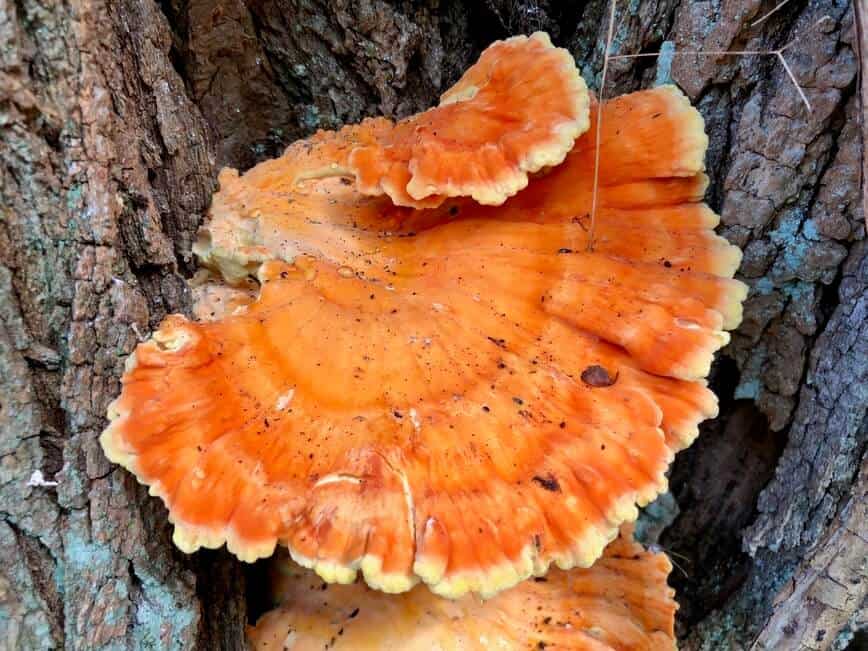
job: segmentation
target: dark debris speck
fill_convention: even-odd
[[[559,483],[556,478],[552,475],[548,475],[547,478],[537,475],[533,477],[533,481],[539,484],[543,488],[548,491],[553,492],[560,492],[560,487]]]
[[[599,388],[612,386],[617,381],[618,375],[617,372],[614,377],[610,375],[609,371],[604,367],[597,365],[591,365],[584,370],[581,375],[582,382],[589,386]]]

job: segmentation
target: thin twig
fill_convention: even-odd
[[[785,71],[793,83],[802,101],[803,101],[809,112],[812,112],[812,107],[805,93],[798,82],[792,70],[783,55],[783,47],[782,49],[770,51],[755,51],[751,50],[733,51],[676,51],[671,54],[675,56],[775,56],[779,58],[783,65]],[[609,60],[615,60],[632,59],[656,56],[660,56],[658,51],[653,53],[644,53],[612,56]]]
[[[812,112],[812,107],[806,95],[796,79],[782,52],[778,51],[776,53],[782,64],[786,72],[792,81],[796,89],[807,108],[809,113]]]
[[[818,27],[826,21],[831,20],[831,16],[825,15],[820,18],[810,27],[806,31],[776,50],[776,52],[783,52],[797,43],[804,41],[805,37],[812,33]]]
[[[786,50],[796,44],[803,41],[806,36],[812,32],[823,23],[831,19],[830,15],[824,15],[819,19],[809,28],[805,32],[783,46],[774,50],[727,50],[723,51],[705,50],[701,51],[675,50],[672,54],[676,56],[736,56],[775,55]],[[609,60],[633,59],[659,56],[661,52],[644,52],[646,53],[629,54],[609,56]]]
[[[772,55],[778,53],[775,51],[757,51],[749,50],[733,51],[729,50],[725,51],[683,51],[675,50],[672,54],[676,56],[685,56],[689,55],[698,56],[722,56],[731,55],[738,56],[761,55]],[[648,57],[655,57],[660,55],[660,52],[652,52],[648,53],[642,53],[610,56],[610,60],[632,59]]]
[[[603,66],[596,115],[596,135],[592,197],[589,234],[587,248],[589,252],[593,251],[598,197],[601,128],[603,111],[602,107],[605,97],[605,86],[609,61],[626,60],[660,56],[660,52],[648,52],[632,54],[609,55],[614,36],[616,9],[616,0],[611,0],[607,39],[603,57]],[[795,87],[800,98],[810,114],[812,110],[811,103],[782,53],[798,42],[803,41],[806,35],[811,33],[820,25],[831,18],[826,14],[819,19],[803,34],[777,49],[768,51],[764,50],[678,51],[671,52],[672,56],[775,56],[780,60],[787,75]],[[783,0],[770,11],[751,25],[751,27],[758,25],[784,6],[790,0]]]
[[[770,11],[757,20],[751,23],[750,27],[754,27],[765,21],[768,18],[775,13],[789,2],[791,0],[783,0],[778,4]]]
[[[614,32],[616,9],[616,0],[611,0],[611,5],[606,45],[603,55],[603,66],[597,106],[594,169],[590,227],[587,248],[589,252],[593,251],[595,231],[596,214],[597,210],[601,131],[602,111],[611,45],[614,38]]]

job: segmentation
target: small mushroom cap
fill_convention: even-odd
[[[590,568],[567,571],[553,570],[543,580],[527,581],[486,601],[470,596],[454,601],[442,600],[420,586],[400,596],[388,596],[360,584],[327,586],[313,573],[282,559],[274,562],[278,608],[265,614],[247,631],[253,651],[309,651],[324,649],[360,651],[390,649],[429,651],[433,649],[491,650],[498,649],[604,650],[661,651],[675,649],[674,616],[677,607],[672,589],[666,583],[671,566],[665,554],[647,552],[628,535],[622,535],[607,547],[602,557]]]
[[[244,176],[225,172],[199,252],[215,269],[256,271],[263,286],[258,301],[215,323],[195,323],[174,315],[132,355],[101,443],[110,459],[127,467],[168,504],[178,546],[187,551],[224,544],[246,561],[272,554],[277,541],[287,546],[295,560],[330,582],[352,582],[359,569],[370,586],[389,592],[406,591],[421,579],[440,595],[493,594],[556,565],[564,569],[591,565],[624,522],[666,487],[665,473],[674,453],[695,438],[699,422],[716,414],[716,400],[704,383],[712,357],[740,318],[745,287],[731,279],[741,254],[711,231],[718,218],[700,202],[706,182],[701,172],[705,142],[701,120],[680,92],[664,88],[629,95],[604,105],[601,154],[612,172],[601,180],[594,248],[588,251],[594,129],[581,139],[566,161],[499,208],[460,198],[433,210],[400,209],[331,177],[302,192],[285,187],[284,158],[261,165]]]
[[[554,47],[546,33],[538,32],[530,36],[518,36],[493,43],[455,85],[443,94],[439,106],[395,123],[379,118],[333,132],[322,132],[309,142],[313,150],[299,179],[341,173],[354,176],[359,190],[366,195],[388,195],[396,206],[435,207],[449,197],[467,196],[482,204],[498,205],[528,185],[528,175],[545,167],[560,164],[579,135],[589,126],[589,93],[568,51]]]

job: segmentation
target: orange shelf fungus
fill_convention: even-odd
[[[501,649],[539,649],[583,651],[629,650],[634,651],[663,651],[676,648],[674,632],[675,599],[665,580],[672,566],[664,554],[647,552],[626,534],[607,546],[603,556],[591,568],[569,571],[553,570],[543,580],[528,581],[485,601],[469,595],[455,601],[442,600],[421,586],[396,597],[371,590],[363,584],[326,586],[311,572],[283,559],[274,563],[276,609],[265,614],[247,633],[253,651],[308,651],[324,649],[361,651],[455,649],[478,651]]]
[[[134,472],[169,508],[178,546],[186,551],[223,544],[245,561],[271,555],[277,543],[328,582],[350,583],[360,570],[368,585],[387,592],[406,592],[421,580],[440,596],[493,595],[555,565],[563,569],[591,566],[623,523],[664,489],[672,454],[694,440],[699,422],[716,414],[717,401],[704,382],[714,354],[740,320],[745,287],[732,279],[741,253],[712,232],[718,217],[700,202],[706,185],[702,162],[707,142],[701,118],[677,89],[665,87],[628,95],[604,104],[600,146],[602,162],[594,243],[589,247],[595,128],[582,135],[562,164],[533,180],[525,190],[497,208],[459,197],[427,211],[396,207],[385,197],[370,197],[336,177],[294,184],[295,170],[307,164],[290,154],[240,175],[226,170],[196,251],[204,263],[235,284],[256,273],[262,285],[259,299],[212,323],[172,316],[131,357],[101,442],[109,458]]]
[[[397,206],[436,207],[448,197],[468,196],[480,203],[498,205],[527,185],[529,174],[561,163],[576,139],[589,127],[589,93],[569,52],[553,46],[547,34],[539,32],[529,36],[518,36],[493,43],[453,87],[442,95],[439,106],[394,123],[384,118],[369,119],[336,132],[320,132],[297,146],[293,156],[303,152],[296,180],[342,174],[355,178],[358,190],[366,195],[388,195]]]

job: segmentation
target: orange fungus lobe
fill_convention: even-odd
[[[281,606],[263,616],[247,631],[253,651],[311,651],[325,648],[352,651],[459,649],[482,651],[498,649],[556,649],[578,651],[630,650],[635,651],[662,651],[675,649],[674,616],[677,606],[666,580],[671,566],[664,554],[647,552],[625,533],[607,547],[602,557],[590,568],[569,571],[553,570],[543,579],[525,582],[484,602],[470,596],[454,601],[441,600],[420,586],[400,596],[386,596],[361,584],[324,587],[314,574],[282,559],[273,563],[275,599]]]
[[[501,206],[485,206],[465,197],[423,211],[394,206],[386,196],[367,196],[336,177],[293,182],[311,150],[302,144],[242,175],[226,170],[196,251],[204,263],[236,285],[254,273],[262,284],[258,300],[237,299],[224,318],[206,323],[173,316],[131,357],[102,442],[108,457],[130,469],[168,505],[178,546],[187,551],[224,544],[246,561],[272,554],[277,542],[288,547],[293,558],[328,581],[352,582],[359,571],[370,586],[390,592],[406,591],[422,580],[440,595],[493,594],[550,568],[589,567],[639,506],[666,489],[665,473],[674,453],[696,437],[698,423],[716,413],[716,400],[704,383],[713,355],[740,320],[744,286],[732,279],[741,253],[712,232],[718,218],[700,201],[706,185],[702,162],[707,142],[700,117],[678,90],[666,86],[621,97],[603,106],[600,189],[594,248],[588,248],[595,128],[579,138],[565,160]]]

